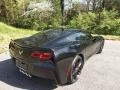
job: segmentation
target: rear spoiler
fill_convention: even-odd
[[[16,40],[11,39],[10,43],[14,45],[16,45],[23,48],[33,48],[29,46],[23,46],[16,42],[14,41]]]
[[[9,42],[13,45],[15,45],[22,48],[26,48],[39,50],[43,50],[52,51],[53,53],[53,50],[48,48],[43,48],[30,46],[24,46],[16,42],[14,42],[16,41],[11,39],[11,42]]]

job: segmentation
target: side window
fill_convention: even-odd
[[[57,43],[60,44],[64,43],[65,45],[65,43],[78,42],[83,42],[87,40],[90,40],[91,39],[91,35],[89,34],[88,34],[81,32],[77,33],[79,32],[75,33],[71,35],[67,36],[64,38],[58,41]]]
[[[66,38],[67,41],[72,42],[76,41],[76,37],[77,37],[76,33],[74,34],[73,34],[67,37]]]
[[[84,40],[90,40],[91,39],[91,35],[81,32],[79,33],[77,33],[76,41],[77,40],[81,40],[79,41]]]

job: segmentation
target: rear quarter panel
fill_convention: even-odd
[[[70,49],[68,45],[67,47],[65,47],[56,51],[55,51],[54,55],[55,53],[55,58],[56,68],[56,72],[60,82],[59,83],[63,84],[67,83],[67,81],[69,73],[71,66],[72,63],[76,55],[82,53],[84,54],[84,51],[79,49],[79,51],[78,51],[74,49]]]

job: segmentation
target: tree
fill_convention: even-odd
[[[104,8],[107,8],[105,9],[110,10],[114,8],[120,12],[120,0],[103,0],[103,4]]]
[[[102,4],[103,0],[85,0],[87,7],[87,11],[91,11],[94,12],[99,11],[97,10],[101,8],[101,2]]]
[[[28,0],[1,0],[0,5],[1,9],[0,7],[0,11],[1,13],[0,14],[1,20],[6,22],[7,23],[11,24],[15,23],[15,20],[21,15],[25,12],[26,6],[28,4]]]

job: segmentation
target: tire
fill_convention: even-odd
[[[78,54],[74,59],[72,63],[71,68],[68,79],[68,84],[70,84],[75,83],[78,79],[83,67],[84,63],[83,58],[82,60],[82,56],[81,58]]]
[[[102,41],[98,52],[95,54],[99,54],[103,52],[102,51],[104,46],[104,41]]]

